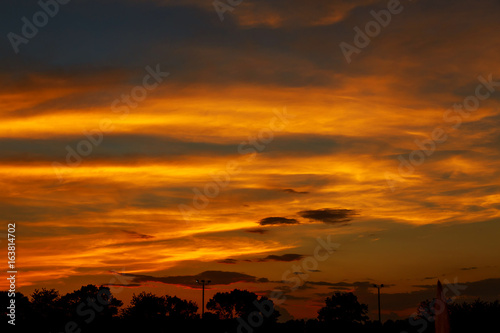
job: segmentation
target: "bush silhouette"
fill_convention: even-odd
[[[352,293],[346,293],[336,292],[335,294],[325,299],[325,306],[318,311],[318,320],[327,322],[336,321],[348,323],[365,323],[368,319],[367,312],[368,314],[368,306],[364,304],[359,303],[356,296]]]
[[[194,302],[181,299],[175,296],[157,296],[151,293],[142,292],[138,295],[133,295],[130,306],[123,311],[123,317],[128,319],[141,320],[159,320],[163,319],[182,320],[196,319],[200,316],[197,315],[198,307]]]

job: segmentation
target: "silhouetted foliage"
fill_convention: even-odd
[[[79,290],[76,290],[61,297],[60,302],[66,311],[66,315],[70,317],[76,313],[87,323],[106,320],[109,321],[114,316],[118,314],[118,310],[123,304],[123,302],[113,297],[109,288],[103,286],[99,287],[90,284],[86,286],[82,286]]]
[[[415,317],[396,321],[388,320],[382,325],[375,321],[367,321],[367,306],[359,303],[356,296],[351,293],[336,293],[325,300],[325,305],[318,313],[318,319],[300,320],[291,320],[285,323],[275,323],[280,313],[274,310],[274,304],[265,297],[260,297],[249,291],[236,289],[230,292],[218,293],[210,300],[208,308],[214,312],[207,312],[204,319],[200,320],[196,303],[173,296],[157,296],[151,293],[143,292],[133,297],[130,305],[122,310],[122,316],[116,316],[123,303],[112,296],[109,288],[88,285],[62,296],[54,289],[36,289],[31,295],[31,300],[17,292],[15,297],[16,309],[16,330],[22,332],[56,333],[63,332],[90,332],[94,333],[115,332],[131,333],[142,332],[194,332],[217,333],[224,332],[267,333],[276,332],[299,333],[328,333],[332,332],[367,333],[434,333],[434,315],[431,300],[422,301]],[[448,306],[451,322],[452,333],[493,332],[499,331],[500,301],[488,302],[479,300],[461,303],[455,301]],[[0,292],[0,302],[7,305],[12,298],[5,292]],[[3,333],[4,327],[13,328],[4,320],[0,327]],[[6,319],[7,310],[5,306],[1,312]]]
[[[207,303],[207,309],[214,312],[220,319],[232,319],[238,317],[243,317],[255,310],[254,306],[252,303],[257,300],[258,296],[254,293],[244,290],[235,289],[230,292],[220,292],[215,294]]]
[[[491,331],[491,328],[499,329],[499,325],[496,318],[500,318],[500,305],[499,301],[491,302],[482,301],[479,299],[472,302],[459,302],[457,301],[448,303],[448,309],[450,320],[450,324],[451,328],[454,333],[464,333],[480,331]],[[410,319],[410,323],[412,327],[416,327],[420,333],[434,333],[434,319],[436,314],[436,310],[434,306],[435,299],[422,301],[419,305],[416,316]],[[439,311],[439,307],[436,309]]]
[[[165,296],[160,297],[150,293],[143,292],[138,295],[133,295],[130,306],[123,311],[123,315],[125,318],[139,320],[156,320],[168,318],[174,320],[184,320],[195,319],[199,317],[197,314],[198,306],[194,302],[181,299],[177,297]]]
[[[35,289],[31,296],[31,302],[33,309],[38,310],[43,310],[41,309],[47,310],[47,307],[51,308],[56,306],[60,299],[60,293],[54,289],[48,289],[42,288],[41,290]],[[40,312],[46,312],[45,310]]]
[[[500,325],[498,321],[500,317],[500,304],[498,300],[493,302],[488,302],[478,299],[470,303],[454,303],[449,305],[451,327],[454,328],[454,332],[500,332]]]
[[[136,320],[146,320],[157,319],[162,318],[166,316],[166,308],[165,301],[163,297],[159,297],[151,293],[142,292],[138,295],[134,294],[130,305],[123,312],[123,316],[127,318],[132,318]]]
[[[42,288],[41,290],[35,289],[31,296],[31,306],[37,318],[36,319],[43,322],[51,322],[61,317],[64,317],[64,311],[61,302],[61,297],[58,291],[54,289],[48,289]]]
[[[184,320],[195,319],[199,317],[197,314],[198,307],[195,303],[191,301],[183,300],[175,296],[173,297],[169,296],[165,296],[165,303],[168,317],[171,319]]]
[[[349,323],[365,323],[368,319],[367,312],[368,314],[368,306],[364,304],[359,303],[356,296],[352,293],[345,293],[337,292],[331,297],[326,298],[325,302],[325,306],[318,311],[318,319],[321,321],[339,321]]]
[[[211,298],[207,304],[207,309],[214,312],[220,319],[233,319],[238,317],[243,318],[247,318],[251,313],[256,312],[261,314],[265,321],[270,322],[275,322],[280,315],[278,311],[274,310],[274,303],[265,297],[258,298],[258,294],[244,290],[235,289],[230,292],[221,292],[217,293]],[[267,305],[265,309],[262,306]]]
[[[417,315],[416,313],[415,319],[424,319],[428,320],[434,316],[434,311],[432,305],[432,303],[435,301],[426,299],[420,303],[417,309]]]
[[[0,315],[3,320],[11,320],[7,315],[11,311],[7,308],[11,305],[11,300],[14,299],[15,310],[16,314],[16,322],[25,322],[28,320],[33,320],[33,316],[32,305],[27,297],[22,294],[23,293],[17,292],[15,293],[15,297],[9,297],[9,292],[5,291],[0,291],[0,302],[1,306]]]

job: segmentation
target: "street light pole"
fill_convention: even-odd
[[[204,298],[205,285],[210,283],[212,281],[208,280],[207,281],[203,280],[196,280],[197,283],[202,285],[202,320],[204,316],[205,303]]]
[[[379,285],[374,284],[373,287],[377,288],[378,290],[378,318],[380,325],[381,323],[381,311],[380,294],[380,289],[385,286],[383,284]]]

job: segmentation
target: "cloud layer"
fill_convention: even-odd
[[[471,283],[498,278],[500,199],[499,124],[498,15],[499,1],[402,1],[403,10],[347,63],[339,44],[354,43],[356,30],[374,19],[371,12],[387,9],[387,1],[316,1],[314,7],[303,1],[244,1],[220,20],[210,1],[147,0],[69,2],[16,53],[7,37],[0,42],[0,206],[2,223],[17,222],[20,245],[19,265],[23,268],[23,293],[47,285],[73,290],[78,283],[109,283],[109,271],[124,269],[136,286],[174,293],[180,285],[180,297],[198,297],[190,292],[196,278],[211,279],[221,288],[234,285],[255,289],[260,278],[281,282],[286,274],[312,282],[291,297],[313,300],[308,308],[290,298],[285,307],[296,317],[313,316],[319,304],[315,294],[352,288],[371,297],[368,278],[393,286],[386,305],[395,311],[411,304],[400,302],[405,293],[412,302],[424,295],[422,280],[458,276]],[[22,34],[23,17],[30,19],[40,8],[36,1],[19,0],[3,8],[0,32]],[[296,268],[314,254],[320,238],[328,235],[343,246],[317,267]],[[153,89],[145,89],[144,82],[153,84],[149,67],[171,73]],[[470,112],[476,91],[488,95]],[[435,133],[446,134],[446,141],[435,142]],[[239,268],[237,272],[221,272],[221,267]]]

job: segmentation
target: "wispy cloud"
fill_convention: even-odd
[[[355,215],[359,215],[353,210],[345,209],[338,209],[322,208],[324,209],[312,210],[308,210],[299,212],[298,214],[303,217],[313,221],[319,221],[324,223],[328,223],[332,224],[337,223],[343,223],[351,221]]]
[[[278,217],[268,217],[261,220],[260,220],[259,224],[263,226],[270,225],[290,225],[299,224],[298,220],[292,218]]]

